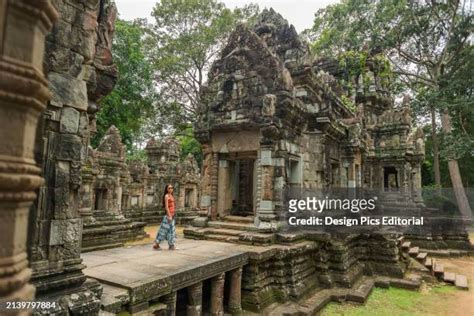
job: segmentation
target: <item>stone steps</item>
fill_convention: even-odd
[[[238,243],[239,241],[239,237],[235,237],[227,235],[214,234],[210,234],[206,236],[206,240],[220,241],[223,242],[231,242]]]
[[[398,279],[383,277],[373,278],[364,276],[351,288],[337,288],[323,289],[316,292],[297,303],[288,303],[280,305],[270,311],[266,311],[263,315],[281,316],[314,315],[323,309],[326,305],[332,301],[337,302],[343,302],[348,301],[362,304],[366,302],[372,291],[376,287],[387,288],[391,286],[414,290],[417,290],[421,284],[421,281]]]
[[[256,227],[252,224],[245,224],[232,222],[220,221],[209,221],[208,223],[208,227],[215,228],[231,229],[243,231],[258,231],[258,228]]]
[[[448,249],[441,249],[443,250],[437,249],[426,249],[422,248],[424,249],[420,249],[420,251],[427,252],[430,256],[437,257],[454,257],[467,256],[474,255],[473,251],[464,250]]]
[[[375,285],[375,281],[369,278],[364,278],[363,276],[362,280],[355,285],[352,291],[349,291],[346,296],[346,300],[358,303],[363,303],[365,302],[372,291]]]
[[[435,276],[442,279],[444,274],[444,265],[443,265],[439,263],[435,262],[434,261],[432,270]]]
[[[425,265],[424,263],[425,267],[426,267],[431,271],[433,264],[433,259],[429,257],[425,260]]]
[[[238,242],[243,244],[256,245],[264,245],[271,244],[275,242],[275,235],[271,233],[260,233],[252,231],[246,231],[233,229],[223,228],[214,228],[210,227],[202,228],[190,227],[184,228],[184,233],[187,238],[198,239],[221,241],[230,242]]]
[[[462,275],[456,274],[452,272],[445,271],[444,265],[436,261],[436,259],[430,256],[429,250],[423,249],[418,248],[420,247],[410,247],[411,245],[410,241],[405,241],[402,245],[402,251],[406,252],[411,257],[415,259],[426,267],[429,272],[438,279],[443,281],[449,284],[454,284],[457,288],[465,290],[468,289],[468,284],[466,276]],[[451,251],[446,251],[448,256]],[[439,254],[442,251],[438,251]]]
[[[408,254],[413,257],[414,257],[418,255],[419,251],[419,247],[411,247],[410,249],[409,247]]]
[[[418,254],[415,259],[421,263],[424,264],[427,258],[427,255],[429,255],[425,252],[422,252],[418,253]]]
[[[244,232],[240,234],[239,238],[240,242],[245,243],[243,244],[258,245],[264,245],[273,244],[275,241],[275,235],[271,233],[258,233],[248,232]]]
[[[242,231],[230,229],[225,229],[213,228],[211,229],[206,228],[202,229],[202,232],[207,233],[221,235],[231,236],[235,236],[237,237],[243,233]]]
[[[455,276],[455,286],[460,289],[464,290],[468,290],[469,289],[467,279],[467,277],[463,275],[459,275],[459,274]]]
[[[254,222],[254,217],[249,216],[243,217],[245,216],[239,216],[229,215],[224,217],[224,221],[228,222],[241,223],[253,224]]]
[[[444,272],[442,278],[444,282],[454,284],[455,282],[456,274],[452,272]]]

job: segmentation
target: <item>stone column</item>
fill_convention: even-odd
[[[202,315],[202,282],[199,282],[187,288],[188,300],[187,310],[186,315],[189,316],[198,316]]]
[[[39,116],[46,107],[46,103],[51,97],[43,71],[43,61],[45,37],[59,16],[49,0],[38,1],[30,0],[0,0],[0,7],[0,301],[29,300],[34,298],[35,289],[29,282],[32,273],[28,266],[26,249],[29,208],[36,197],[35,192],[44,181],[40,174],[41,170],[37,167],[34,157],[34,145]]]
[[[163,301],[167,306],[167,316],[172,316],[176,315],[176,308],[177,296],[177,292],[173,292],[169,294],[165,296],[164,295]]]
[[[219,160],[218,179],[217,202],[217,213],[221,218],[226,215],[225,212],[228,208],[228,197],[230,193],[229,182],[229,162],[226,160]]]
[[[221,273],[211,279],[211,301],[210,312],[211,316],[224,316],[224,301],[223,303],[224,295],[224,291],[225,273]]]
[[[237,268],[237,269],[230,271],[230,282],[229,307],[229,311],[234,315],[240,315],[242,311],[241,304],[241,287],[242,271],[242,267]]]
[[[218,187],[218,163],[219,165],[218,157],[218,153],[213,153],[212,155],[211,166],[210,178],[211,184],[211,220],[216,220],[217,218],[217,197],[218,191],[217,193]]]

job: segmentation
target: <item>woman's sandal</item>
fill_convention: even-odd
[[[172,245],[174,246],[170,246],[169,249],[170,250],[177,250],[176,246]]]
[[[153,248],[155,250],[161,250],[162,248],[158,245],[160,244],[154,243]]]

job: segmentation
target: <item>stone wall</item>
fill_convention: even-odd
[[[49,299],[67,297],[62,302],[62,309],[74,312],[97,312],[100,304],[97,287],[86,281],[80,256],[81,249],[82,221],[79,211],[79,190],[81,183],[81,169],[87,158],[90,133],[95,130],[95,121],[94,114],[98,109],[98,101],[112,90],[117,77],[117,70],[112,61],[111,46],[117,12],[114,4],[108,0],[75,1],[69,0],[58,0],[53,2],[60,17],[46,41],[46,52],[44,60],[44,67],[52,94],[52,98],[42,116],[39,126],[35,149],[35,160],[41,165],[45,183],[39,190],[37,199],[31,211],[29,237],[29,254],[33,271],[33,282],[37,289],[39,297],[47,294]]]
[[[266,307],[275,302],[284,303],[291,301],[298,301],[311,291],[329,288],[351,288],[364,276],[383,276],[402,279],[408,266],[408,259],[403,257],[399,249],[399,243],[396,235],[374,234],[370,236],[355,235],[351,236],[344,236],[314,235],[309,238],[313,240],[294,244],[288,247],[280,247],[276,246],[261,251],[249,252],[249,263],[244,267],[242,279],[242,305],[244,309],[259,313]]]
[[[35,137],[38,119],[51,97],[43,70],[44,43],[45,37],[59,16],[50,1],[14,0],[1,0],[0,5],[0,173],[0,305],[7,301],[32,301],[36,291],[29,282],[32,272],[28,267],[27,252],[30,246],[27,242],[27,232],[29,209],[37,196],[36,191],[44,182],[34,158]]]
[[[230,215],[238,215],[231,206],[240,201],[231,194],[235,187],[232,183],[234,166],[244,159],[252,159],[255,163],[255,173],[247,191],[254,196],[253,212],[246,214],[254,217],[256,226],[263,231],[277,228],[279,210],[284,208],[284,191],[289,188],[301,188],[315,190],[340,188],[386,190],[387,186],[383,173],[395,169],[400,185],[395,188],[408,203],[422,207],[419,192],[421,162],[424,156],[423,134],[412,126],[408,102],[400,109],[396,109],[385,81],[381,80],[374,56],[370,52],[364,71],[353,78],[345,78],[346,73],[336,61],[329,58],[315,59],[286,20],[273,10],[264,10],[254,25],[237,27],[230,36],[227,44],[209,72],[208,86],[202,90],[200,109],[196,127],[196,138],[203,144],[204,154],[201,207],[206,210],[210,220],[223,219]],[[355,81],[354,93],[346,91],[342,85],[343,80]]]
[[[181,224],[187,223],[197,216],[199,198],[200,194],[200,171],[194,156],[191,154],[181,160],[180,146],[178,140],[168,137],[158,140],[150,139],[145,149],[147,153],[147,162],[133,162],[129,164],[130,177],[123,187],[123,199],[122,210],[126,217],[135,220],[143,221],[149,224],[161,222],[162,216],[165,214],[162,202],[165,185],[169,184],[173,185],[177,212],[177,222]]]

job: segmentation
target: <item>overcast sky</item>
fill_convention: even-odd
[[[312,26],[315,12],[319,9],[324,7],[330,4],[340,2],[337,0],[256,0],[252,1],[248,0],[221,0],[227,7],[232,8],[242,6],[249,3],[255,3],[259,5],[260,9],[273,7],[278,12],[292,24],[293,24],[298,32],[300,32]],[[136,18],[146,18],[150,20],[150,14],[154,5],[159,0],[115,0],[121,18],[127,20],[132,20]]]

